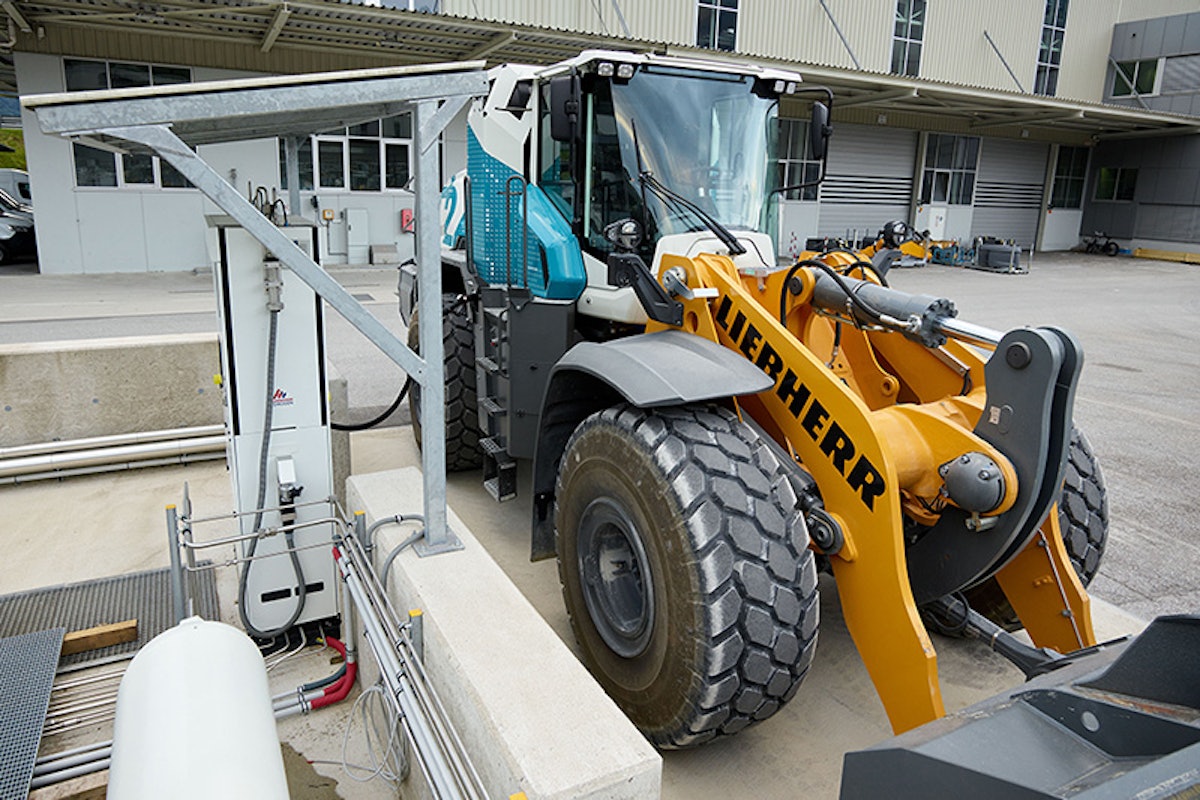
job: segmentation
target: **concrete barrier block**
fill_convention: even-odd
[[[424,617],[425,662],[433,683],[475,763],[490,797],[507,797],[522,790],[530,800],[659,798],[662,759],[613,703],[451,510],[449,524],[465,545],[461,551],[423,558],[408,550],[394,561],[388,591],[397,610],[422,609]],[[412,467],[392,471],[352,476],[348,482],[349,509],[365,511],[368,522],[401,513],[422,512],[422,475]],[[376,564],[380,567],[388,552],[412,532],[412,527],[385,526],[377,533]]]
[[[216,333],[206,333],[23,344],[0,345],[0,445],[11,446],[110,435],[218,424],[222,421],[222,393],[212,380],[220,371]]]

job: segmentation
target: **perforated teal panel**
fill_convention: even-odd
[[[472,248],[477,273],[490,284],[515,286],[530,289],[535,296],[553,299],[575,299],[582,291],[587,281],[581,253],[568,224],[536,185],[525,187],[523,177],[485,151],[473,130],[468,130],[468,170],[471,188],[471,208]]]

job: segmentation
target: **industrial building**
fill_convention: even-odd
[[[1077,245],[1081,233],[1103,228],[1126,246],[1195,252],[1200,235],[1195,175],[1200,159],[1192,134],[1200,127],[1200,14],[1190,0],[1123,3],[1118,0],[1027,0],[1000,6],[980,0],[949,6],[923,0],[823,0],[798,4],[703,0],[505,3],[474,0],[373,5],[312,1],[263,4],[201,0],[141,3],[135,9],[111,0],[17,0],[5,4],[12,34],[9,85],[22,95],[373,66],[473,59],[548,64],[588,47],[606,47],[740,59],[799,69],[807,81],[834,89],[836,134],[825,185],[782,199],[777,230],[781,253],[796,253],[810,237],[872,234],[887,219],[906,219],[942,238],[998,237],[1047,251]],[[199,194],[154,158],[117,154],[47,138],[25,117],[29,167],[39,206],[68,211],[39,218],[39,261],[45,273],[196,269],[211,265]],[[322,257],[329,263],[366,263],[411,254],[410,123],[403,118],[321,134],[302,150],[303,208],[288,211],[320,218]],[[279,144],[267,139],[204,153],[240,191],[284,196]],[[785,104],[780,113],[779,179],[790,183],[816,166],[803,151],[805,120]],[[459,169],[464,157],[464,125],[445,135],[444,172]]]

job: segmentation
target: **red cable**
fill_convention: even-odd
[[[340,681],[326,688],[326,694],[312,701],[311,708],[315,710],[341,701],[348,695],[355,681],[357,673],[357,664],[349,661],[346,673]]]

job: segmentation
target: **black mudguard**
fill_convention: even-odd
[[[772,385],[772,380],[762,371],[736,353],[703,337],[678,331],[661,331],[599,343],[586,341],[571,348],[553,368],[542,405],[541,424],[534,461],[532,560],[552,557],[555,549],[552,514],[558,463],[574,428],[591,413],[622,401],[644,408],[672,406],[762,392]]]

